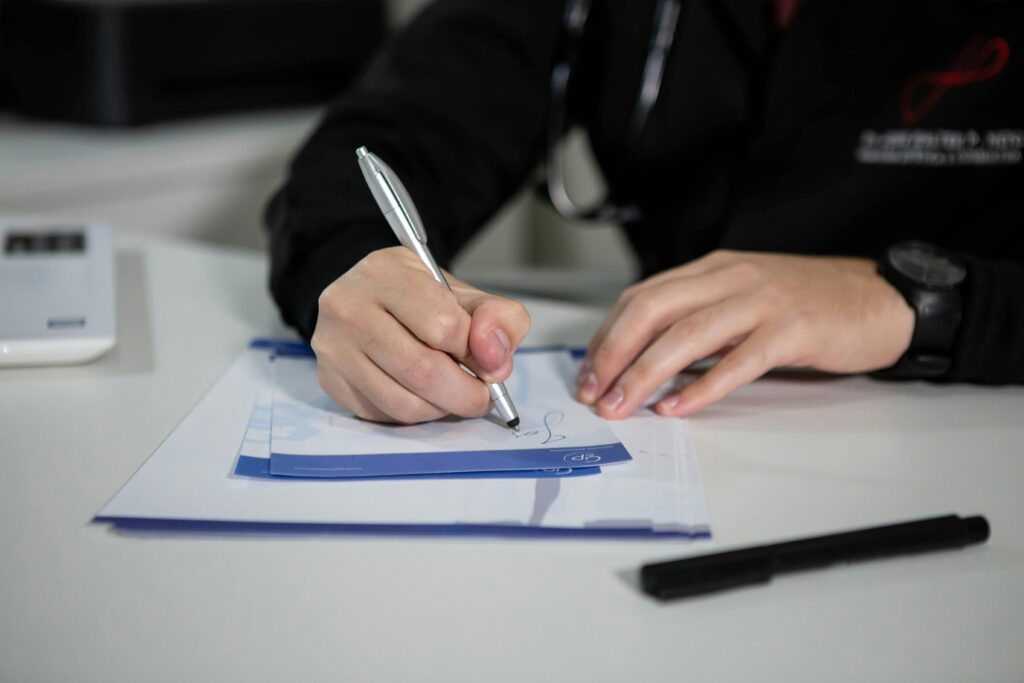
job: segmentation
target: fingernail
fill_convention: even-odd
[[[583,380],[589,375],[592,374],[592,364],[589,359],[584,359],[581,364],[576,376],[576,381],[578,386],[582,384]]]
[[[598,382],[595,374],[591,372],[587,376],[581,385],[578,394],[580,401],[586,404],[590,404],[597,398]]]
[[[506,358],[511,351],[511,341],[505,332],[500,328],[495,328],[493,335],[499,345],[502,349]]]
[[[601,400],[600,404],[605,410],[614,411],[623,402],[624,396],[624,391],[620,388],[616,387],[606,394]]]
[[[665,398],[659,402],[658,406],[660,410],[665,411],[672,411],[677,405],[679,401],[678,397],[673,395]]]

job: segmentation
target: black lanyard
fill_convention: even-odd
[[[564,176],[564,149],[567,126],[567,91],[590,10],[591,0],[571,0],[567,5],[563,20],[565,36],[562,53],[552,72],[546,158],[547,178],[541,188],[556,211],[568,220],[625,223],[636,222],[641,216],[639,207],[616,205],[605,199],[589,207],[579,206],[569,195]],[[679,0],[658,0],[639,91],[626,131],[627,146],[638,149],[650,114],[659,96],[666,62],[673,42],[680,9]]]

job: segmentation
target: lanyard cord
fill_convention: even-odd
[[[617,206],[605,200],[589,208],[580,206],[569,196],[564,173],[564,139],[567,128],[567,92],[590,10],[590,0],[570,0],[563,19],[566,40],[563,55],[554,68],[551,79],[551,95],[546,159],[547,173],[546,182],[542,187],[555,210],[565,218],[576,221],[608,221],[620,223],[636,222],[641,216],[637,206]],[[659,96],[668,54],[673,43],[680,10],[679,0],[658,0],[648,50],[643,69],[639,93],[626,131],[627,153],[634,157],[638,154],[640,143],[650,114]]]

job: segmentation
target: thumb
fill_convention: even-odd
[[[512,372],[512,353],[522,342],[530,328],[530,317],[524,306],[518,301],[484,292],[453,279],[451,283],[458,304],[471,315],[469,338],[470,357],[464,361],[482,380],[493,382],[504,381]]]

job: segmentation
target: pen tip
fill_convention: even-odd
[[[519,426],[520,421],[519,417],[516,417],[511,420],[507,422],[507,426],[511,428],[518,433],[520,431]]]

